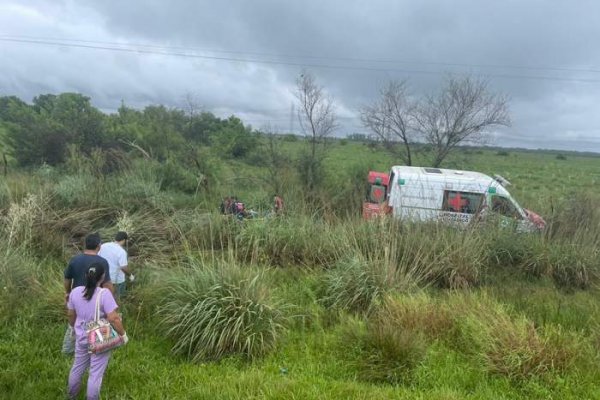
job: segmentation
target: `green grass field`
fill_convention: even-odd
[[[564,160],[551,153],[467,149],[456,153],[447,162],[447,167],[501,174],[513,183],[509,190],[520,204],[556,221],[556,231],[532,237],[499,230],[468,233],[429,226],[363,224],[357,214],[334,217],[309,212],[298,198],[297,177],[283,173],[290,215],[278,220],[229,221],[215,212],[217,198],[234,192],[254,207],[267,207],[270,194],[266,169],[237,162],[222,162],[216,192],[206,197],[159,189],[150,168],[88,182],[59,171],[18,171],[0,183],[1,232],[0,259],[0,399],[63,399],[71,358],[59,352],[67,319],[62,315],[62,271],[84,233],[98,229],[105,237],[125,225],[132,236],[131,263],[138,277],[122,307],[130,344],[114,353],[103,383],[102,399],[600,399],[599,233],[600,225],[594,188],[600,176],[599,158],[568,153]],[[360,204],[361,189],[355,192],[356,180],[372,169],[385,171],[395,162],[387,155],[359,143],[335,141],[327,160],[323,193],[335,203],[348,193],[357,196],[350,204]],[[168,330],[193,310],[200,316],[191,324],[214,337],[234,331],[231,323],[218,329],[195,322],[210,311],[237,318],[245,329],[234,332],[234,339],[260,345],[250,357],[233,340],[212,346],[188,331]],[[575,224],[570,204],[587,192],[592,205],[585,228]],[[170,351],[183,342],[224,355],[193,360],[194,353]],[[269,339],[264,324],[278,317],[284,328]],[[283,151],[295,155],[299,143],[284,143]],[[113,190],[124,182],[130,183],[127,193]],[[214,305],[212,309],[199,308],[201,300]]]

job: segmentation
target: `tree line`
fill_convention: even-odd
[[[247,126],[237,117],[219,118],[210,112],[201,111],[189,97],[187,110],[156,105],[150,105],[141,110],[121,105],[116,113],[106,114],[94,107],[89,97],[76,93],[40,94],[29,104],[15,96],[0,97],[0,147],[5,170],[7,166],[7,155],[13,157],[20,166],[33,166],[43,164],[58,165],[64,162],[70,146],[89,155],[94,149],[134,151],[145,157],[161,161],[169,160],[172,156],[195,152],[197,147],[210,146],[223,158],[244,158],[258,149],[260,133]],[[377,99],[359,108],[362,124],[383,148],[406,165],[412,165],[414,149],[419,144],[426,144],[430,154],[430,166],[438,167],[456,146],[469,143],[484,144],[493,128],[510,125],[507,97],[490,91],[486,81],[469,77],[460,78],[449,76],[437,92],[418,97],[410,95],[408,81],[391,81],[381,89]],[[300,176],[309,193],[316,189],[323,174],[322,161],[327,155],[327,140],[338,128],[334,102],[312,74],[305,71],[298,76],[294,93],[298,103],[298,118],[302,131],[308,140],[306,148],[297,161]]]
[[[176,108],[168,108],[162,105],[152,105],[138,110],[122,104],[115,114],[105,114],[92,105],[89,97],[76,93],[63,93],[58,95],[50,94],[39,95],[29,104],[14,96],[0,97],[0,149],[5,157],[10,155],[21,166],[25,167],[45,164],[58,165],[64,162],[70,146],[75,146],[85,154],[91,154],[93,149],[135,151],[144,156],[163,161],[174,155],[189,151],[196,146],[215,146],[224,157],[241,158],[257,147],[257,133],[235,116],[222,119],[209,112],[186,111]]]

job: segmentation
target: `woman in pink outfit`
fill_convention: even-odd
[[[88,342],[86,332],[86,324],[95,319],[96,299],[100,295],[100,318],[106,318],[122,338],[123,342],[127,343],[128,339],[117,311],[118,307],[110,290],[102,289],[100,286],[104,279],[105,269],[101,263],[92,263],[86,274],[86,282],[85,286],[76,287],[71,291],[67,305],[70,325],[74,328],[76,341],[74,362],[70,372],[68,383],[68,392],[70,400],[76,398],[80,390],[82,377],[89,367],[89,374],[87,386],[87,399],[98,399],[104,373],[110,359],[111,351],[99,354],[88,354]]]

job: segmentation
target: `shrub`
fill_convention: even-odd
[[[190,194],[196,193],[199,188],[199,179],[189,170],[174,161],[170,160],[162,164],[156,166],[157,171],[156,173],[160,183],[159,184],[160,190],[167,190],[171,189],[185,193]]]
[[[235,265],[212,268],[200,266],[193,266],[174,272],[162,282],[161,299],[157,314],[166,333],[174,342],[172,351],[177,354],[182,354],[194,361],[209,360],[216,360],[229,355],[240,355],[250,359],[262,356],[274,349],[287,322],[287,318],[279,305],[272,303],[263,274],[241,269]]]
[[[556,157],[557,160],[567,160],[567,157],[563,154],[557,154]]]
[[[508,151],[502,150],[496,153],[497,156],[505,156],[505,157],[510,155],[510,153]]]
[[[287,134],[283,135],[283,140],[286,142],[297,142],[298,140],[298,136],[293,134]]]

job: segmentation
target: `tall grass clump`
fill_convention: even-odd
[[[597,248],[593,247],[567,243],[553,243],[547,247],[547,255],[550,275],[553,281],[558,288],[570,290],[575,289],[587,289],[594,283],[598,281],[600,270],[600,255]]]
[[[98,188],[98,186],[95,182],[96,179],[91,175],[82,173],[74,175],[68,175],[61,177],[59,181],[54,185],[53,190],[57,203],[62,207],[88,207],[97,205],[99,196],[104,190]]]
[[[487,271],[488,264],[487,259],[487,237],[476,230],[467,230],[463,231],[435,224],[428,230],[423,231],[419,240],[430,249],[430,257],[428,261],[435,272],[435,285],[444,288],[463,289],[479,285],[483,280]]]
[[[487,265],[486,238],[476,232],[455,230],[435,225],[402,224],[395,221],[383,221],[346,225],[345,237],[340,234],[338,243],[340,255],[338,263],[325,276],[322,302],[329,307],[355,312],[370,312],[381,300],[385,294],[395,291],[400,292],[410,291],[418,287],[434,286],[446,288],[467,288],[481,283]]]
[[[385,293],[393,288],[393,276],[393,271],[387,270],[379,263],[368,262],[356,257],[341,261],[325,275],[323,295],[321,302],[327,307],[351,312],[368,313],[380,302]]]
[[[235,248],[235,243],[236,239],[244,227],[244,224],[230,216],[225,216],[214,213],[210,213],[199,210],[177,210],[171,216],[170,220],[174,228],[178,233],[182,246],[190,250],[193,249],[212,252]]]
[[[10,190],[7,183],[4,180],[0,182],[0,209],[8,208],[10,204],[11,200],[11,195]]]
[[[23,312],[24,308],[29,304],[36,293],[41,293],[42,285],[40,278],[41,269],[35,261],[26,254],[20,254],[16,251],[9,251],[11,250],[3,245],[0,251],[0,321],[7,322]]]
[[[417,295],[405,296],[386,296],[382,305],[366,320],[364,329],[358,329],[348,330],[345,334],[345,342],[357,343],[358,351],[350,362],[357,369],[359,379],[372,382],[398,384],[410,381],[412,372],[424,360],[429,347],[436,340],[442,340],[455,337],[457,331],[454,313],[444,305],[421,293]]]
[[[547,221],[546,236],[552,239],[561,239],[575,243],[583,243],[596,245],[600,243],[600,199],[597,194],[588,192],[574,193],[570,198],[565,200],[554,209],[552,214]]]
[[[520,381],[554,372],[561,373],[572,367],[581,352],[581,344],[576,341],[574,336],[558,327],[550,325],[542,327],[536,327],[533,322],[520,315],[513,315],[502,305],[483,297],[479,297],[477,302],[470,300],[455,303],[455,307],[461,307],[467,311],[459,321],[461,331],[463,335],[463,346],[468,343],[476,359],[489,373],[505,376],[512,380]]]
[[[252,221],[245,221],[244,225],[236,239],[236,252],[242,261],[258,264],[276,266],[293,266],[326,267],[334,264],[338,256],[339,243],[343,239],[341,231],[344,226],[331,224],[321,221],[317,221],[307,216],[299,216],[280,218],[270,218]]]
[[[461,230],[439,224],[422,224],[383,220],[378,222],[374,221],[363,223],[357,226],[350,226],[348,246],[344,251],[351,251],[356,248],[369,260],[388,258],[402,267],[405,272],[414,276],[419,282],[446,288],[463,288],[478,285],[481,281],[486,271],[487,264],[487,238],[479,232],[474,230]]]
[[[234,265],[193,265],[171,272],[160,284],[160,301],[157,311],[157,315],[166,334],[174,343],[172,350],[175,354],[183,355],[196,362],[207,360],[217,360],[230,355],[240,355],[248,359],[253,359],[264,355],[273,350],[276,346],[288,321],[283,307],[272,300],[264,274],[250,269],[243,269]]]
[[[552,280],[558,288],[568,290],[580,289],[582,290],[590,288],[600,278],[600,255],[596,246],[584,240],[559,236],[552,237],[535,234],[521,234],[504,230],[490,233],[490,239],[488,243],[488,260],[491,265],[515,269],[526,276],[537,278],[546,277]]]
[[[524,234],[520,234],[507,229],[497,229],[488,231],[489,239],[487,250],[488,250],[488,260],[489,264],[498,267],[511,267],[524,265],[525,261],[532,258],[532,251],[534,247],[534,241],[541,243],[540,237]],[[538,269],[534,267],[534,271]]]

